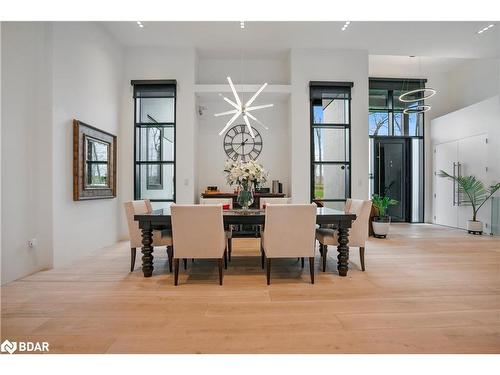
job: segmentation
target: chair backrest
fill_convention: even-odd
[[[203,205],[217,205],[221,204],[221,205],[225,206],[229,205],[229,209],[233,209],[233,199],[231,198],[200,198],[200,204]]]
[[[133,201],[125,202],[124,205],[127,221],[129,231],[130,243],[131,248],[136,248],[142,246],[142,239],[141,230],[139,229],[138,222],[134,220],[134,215],[139,214],[143,214],[152,212],[152,208],[151,204],[149,200],[137,200]]]
[[[369,219],[371,210],[372,202],[369,200],[349,199],[346,201],[345,212],[354,213],[357,215],[356,220],[353,222],[352,227],[349,232],[349,245],[355,247],[364,247],[369,234]]]
[[[291,198],[274,198],[270,197],[268,198],[260,198],[260,209],[264,209],[265,208],[264,206],[268,204],[290,204],[291,202]]]
[[[276,257],[313,257],[315,252],[316,207],[318,207],[314,204],[271,204],[266,206],[265,219],[264,244],[266,255],[271,258]]]
[[[223,220],[222,205],[185,205],[171,204],[171,210],[172,232],[174,252],[174,258],[222,258],[225,249],[226,242],[223,224]]]

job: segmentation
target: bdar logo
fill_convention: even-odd
[[[10,342],[9,340],[5,340],[0,346],[0,351],[3,352],[7,352],[11,354],[13,354],[17,349],[17,343],[15,342]]]

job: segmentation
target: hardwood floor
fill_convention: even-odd
[[[272,284],[267,287],[265,273],[260,267],[258,239],[234,239],[232,260],[225,274],[223,287],[218,285],[218,271],[216,262],[203,261],[189,262],[187,272],[181,268],[178,287],[173,287],[173,276],[168,270],[166,250],[155,249],[155,270],[152,278],[143,278],[138,257],[134,273],[128,273],[130,252],[127,241],[99,251],[70,267],[38,273],[2,287],[1,328],[2,339],[26,341],[49,341],[51,353],[500,353],[500,237],[473,236],[461,231],[430,225],[393,224],[389,239],[371,239],[366,247],[366,272],[360,272],[358,248],[351,249],[349,275],[341,279],[336,272],[336,250],[330,249],[326,273],[322,272],[318,253],[316,259],[316,284],[310,285],[308,264],[303,270],[296,259],[273,261]]]

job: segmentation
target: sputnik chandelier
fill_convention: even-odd
[[[242,116],[252,138],[255,138],[253,130],[250,124],[249,118],[268,130],[268,127],[255,117],[251,112],[260,109],[273,107],[273,104],[268,104],[255,106],[251,106],[258,96],[266,87],[267,83],[263,84],[247,102],[243,105],[230,77],[227,77],[228,82],[234,96],[235,102],[223,96],[224,100],[231,105],[235,109],[213,115],[216,117],[228,115],[233,115],[233,116],[219,133],[221,135],[237,120],[240,115]]]

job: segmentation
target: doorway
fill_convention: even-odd
[[[398,201],[398,205],[389,206],[388,213],[393,221],[404,222],[411,222],[412,214],[411,212],[412,206],[408,199],[412,196],[411,167],[411,144],[410,139],[406,138],[382,137],[374,137],[373,157],[374,163],[374,185],[373,183],[374,193],[383,196],[388,196]]]

